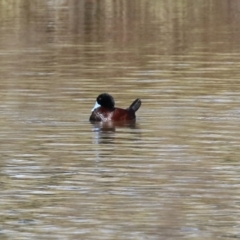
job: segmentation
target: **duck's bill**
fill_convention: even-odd
[[[97,108],[101,106],[97,103],[97,100],[92,110],[91,109],[92,112]]]

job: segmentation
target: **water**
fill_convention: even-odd
[[[0,239],[200,239],[240,239],[239,185],[240,125],[240,98],[239,15],[240,5],[238,1],[157,1],[134,0],[72,1],[46,1],[34,0],[2,1],[0,3],[0,117],[0,164],[1,202]],[[133,125],[92,125],[88,121],[96,96],[106,91],[113,95],[118,107],[127,108],[135,98],[142,98],[142,105],[137,114],[137,123]]]

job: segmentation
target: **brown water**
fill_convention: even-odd
[[[54,1],[30,0],[8,1],[0,0],[0,165],[1,200],[0,205],[0,239],[146,239],[150,240],[169,239],[240,239],[240,165],[239,161],[240,151],[240,40],[239,22],[240,2],[236,0],[179,0],[126,0],[78,1],[70,0]],[[128,107],[133,100],[140,97],[143,104],[138,112],[136,125],[103,127],[89,124],[88,119],[96,97],[100,92],[109,92],[114,96],[118,107]]]

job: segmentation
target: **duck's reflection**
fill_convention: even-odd
[[[96,132],[115,132],[116,130],[116,128],[125,128],[134,129],[139,128],[138,123],[137,125],[136,121],[120,122],[113,122],[109,121],[111,122],[97,122],[91,123],[93,127],[93,131]]]
[[[113,144],[116,137],[115,133],[119,130],[119,131],[123,131],[122,130],[128,133],[135,134],[138,132],[134,131],[131,130],[135,129],[140,129],[139,123],[138,125],[136,122],[137,121],[132,121],[128,122],[99,122],[91,123],[94,134],[94,143],[97,144]],[[129,132],[128,130],[129,128]]]

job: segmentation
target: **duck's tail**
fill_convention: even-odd
[[[133,110],[135,112],[140,108],[141,104],[141,100],[140,99],[137,99],[130,105],[129,109]]]

